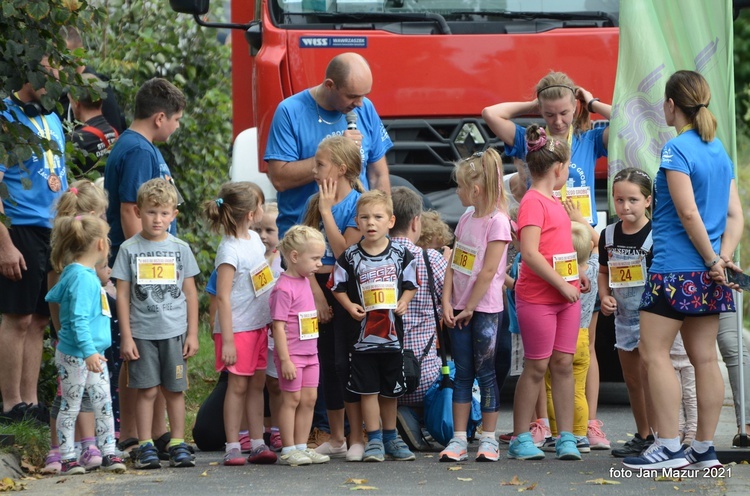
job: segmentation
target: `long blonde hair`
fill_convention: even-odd
[[[460,160],[454,167],[454,177],[459,186],[465,187],[477,184],[483,189],[486,199],[485,212],[475,212],[480,216],[490,215],[496,208],[503,212],[507,212],[507,201],[502,183],[502,161],[499,153],[493,148],[489,148],[485,151],[476,153],[470,157]]]
[[[359,178],[361,171],[361,160],[359,148],[352,140],[341,135],[334,135],[322,140],[318,147],[318,151],[329,150],[331,161],[335,167],[342,165],[346,167],[344,176],[354,190],[363,193],[365,190]],[[302,224],[308,226],[318,229],[322,220],[319,210],[319,192],[312,196]]]

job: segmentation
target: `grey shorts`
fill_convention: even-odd
[[[84,390],[81,403],[80,409],[80,413],[93,413],[94,411],[88,392]],[[58,415],[61,404],[62,397],[59,395],[57,395],[54,400],[50,409],[50,417],[56,419]]]
[[[127,376],[127,386],[136,389],[145,389],[160,386],[171,392],[182,392],[188,390],[187,367],[186,362],[183,358],[183,347],[185,339],[185,334],[173,338],[158,340],[146,340],[135,338],[134,339],[140,358],[137,360],[125,362],[125,367]]]

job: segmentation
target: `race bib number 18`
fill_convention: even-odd
[[[456,271],[471,276],[478,251],[476,248],[456,242],[451,266],[455,272]]]

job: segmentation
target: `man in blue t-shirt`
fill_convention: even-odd
[[[278,193],[277,197],[279,212],[277,220],[280,239],[298,219],[308,198],[318,191],[312,171],[315,165],[314,155],[320,142],[330,135],[343,135],[352,139],[359,146],[362,159],[361,180],[366,189],[377,189],[390,192],[390,184],[385,154],[392,147],[392,143],[371,101],[366,97],[372,89],[372,74],[367,62],[361,55],[354,53],[343,53],[333,58],[328,64],[324,81],[320,84],[287,98],[279,104],[272,122],[264,159],[268,164],[268,175]],[[356,129],[349,129],[346,115],[349,111],[356,114]]]
[[[111,227],[110,236],[112,247],[110,255],[110,266],[114,263],[121,244],[141,230],[141,223],[136,212],[137,192],[141,185],[151,179],[162,177],[174,185],[172,174],[161,153],[154,143],[166,141],[172,133],[178,129],[186,103],[185,97],[179,89],[163,78],[153,78],[141,86],[136,96],[134,120],[130,127],[122,133],[110,153],[105,168],[105,181],[104,186],[108,193],[109,201],[107,212],[107,221]],[[169,227],[170,234],[176,235],[176,219]]]
[[[46,423],[49,419],[46,409],[38,405],[37,386],[43,347],[43,332],[49,321],[49,307],[44,298],[47,291],[47,278],[50,271],[50,237],[55,203],[68,187],[64,156],[34,148],[32,155],[21,163],[0,163],[0,182],[8,194],[3,194],[0,211],[10,219],[10,229],[0,221],[0,312],[2,319],[0,326],[0,393],[3,403],[0,424],[32,419]],[[43,86],[37,90],[31,83],[27,83],[3,101],[5,109],[0,115],[0,127],[5,128],[5,123],[18,123],[28,128],[42,138],[55,143],[60,151],[65,151],[65,138],[60,118],[41,106],[41,98],[46,92]],[[45,55],[40,62],[43,69],[56,75]]]

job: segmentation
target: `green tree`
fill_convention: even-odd
[[[217,30],[200,28],[191,17],[174,13],[163,1],[143,0],[107,0],[102,3],[104,14],[91,32],[82,32],[94,68],[112,78],[128,120],[132,119],[135,94],[142,83],[155,76],[166,78],[183,91],[188,103],[179,129],[168,141],[159,146],[173,173],[177,185],[185,199],[178,218],[180,237],[190,243],[205,277],[213,268],[216,240],[207,232],[202,219],[202,202],[215,196],[220,185],[228,179],[228,167],[232,136],[231,117],[231,78],[230,49],[217,41]]]

